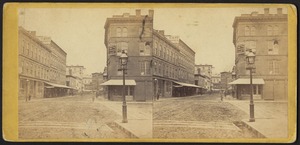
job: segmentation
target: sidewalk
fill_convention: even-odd
[[[255,122],[249,122],[249,118],[242,120],[247,126],[257,131],[267,138],[287,138],[288,136],[288,114],[287,116],[288,109],[287,102],[283,101],[274,101],[254,100],[254,110]],[[225,99],[224,101],[230,103],[235,106],[242,110],[249,115],[250,111],[249,106],[249,100],[229,100]]]
[[[117,113],[117,114],[121,116],[120,119],[115,121],[114,124],[115,125],[119,128],[125,132],[127,132],[131,136],[135,138],[152,138],[152,102],[127,102],[127,117],[128,123],[122,123],[122,102],[110,101],[106,100],[102,98],[98,98],[95,102],[99,103],[103,105]]]

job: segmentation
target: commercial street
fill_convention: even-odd
[[[81,96],[77,96],[71,96],[54,98],[42,99],[34,99],[28,102],[21,100],[19,102],[19,138],[24,139],[49,138],[125,138],[129,137],[128,134],[123,133],[120,129],[114,126],[113,121],[117,120],[121,120],[121,116],[112,110],[102,105],[96,101],[92,103],[92,95],[85,95]]]
[[[206,94],[201,96],[184,97],[175,99],[173,98],[162,99],[154,103],[153,117],[154,121],[153,137],[156,138],[224,138],[257,138],[258,136],[247,128],[243,126],[239,126],[240,122],[244,119],[249,117],[246,112],[228,102],[220,100],[220,94],[214,94],[210,95]]]

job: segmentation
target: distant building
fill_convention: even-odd
[[[82,81],[83,79],[84,90],[93,90],[92,79],[92,75],[84,75]]]
[[[102,84],[104,82],[103,77],[103,73],[94,72],[96,73],[92,73],[92,83],[91,81],[92,86],[92,90],[98,91],[102,90],[102,86],[99,84]]]
[[[230,72],[221,72],[220,75],[221,75],[220,80],[221,78],[220,85],[221,89],[226,91],[230,89],[229,88],[231,87],[231,85],[227,84],[233,81],[232,77],[232,73]]]
[[[84,84],[83,79],[85,74],[85,70],[84,66],[75,65],[71,65],[66,67],[66,72],[65,72],[67,76],[72,76],[76,77],[77,80],[75,81],[78,83],[76,83],[78,87],[76,87],[76,88],[78,92],[82,92],[84,89]]]
[[[141,101],[152,100],[155,95],[160,94],[160,97],[185,96],[194,94],[197,86],[194,85],[194,77],[193,70],[194,68],[195,52],[178,37],[174,36],[165,35],[163,30],[154,30],[153,25],[154,11],[150,9],[148,15],[141,15],[141,10],[136,10],[136,14],[132,15],[125,13],[122,15],[115,15],[111,18],[107,18],[104,28],[105,28],[105,43],[107,50],[107,78],[106,76],[106,72],[104,72],[107,82],[100,84],[107,86],[108,98],[110,100],[121,100],[122,92],[118,90],[122,90],[122,71],[117,71],[120,67],[119,60],[122,50],[126,52],[128,56],[128,61],[126,79],[127,80],[126,87],[126,98]]]
[[[211,91],[212,89],[213,84],[212,81],[212,71],[213,67],[212,65],[204,64],[205,65],[200,64],[199,65],[195,65],[194,70],[195,77],[196,79],[200,77],[201,76],[203,76],[203,79],[206,81],[202,84],[205,84],[204,89],[206,89],[206,91]]]
[[[246,70],[245,51],[256,49],[256,59],[255,63],[256,69],[253,75],[253,82],[254,86],[253,93],[255,99],[276,100],[286,100],[288,92],[287,90],[288,82],[288,16],[282,12],[282,8],[277,8],[277,13],[273,14],[269,13],[269,8],[265,8],[263,14],[259,14],[258,12],[253,12],[250,14],[243,14],[240,16],[235,17],[233,24],[233,42],[235,46],[235,68],[236,80],[229,84],[235,85],[238,99],[245,99],[249,98],[250,91],[249,82],[250,84],[249,75],[249,70]]]
[[[220,74],[214,74],[214,76],[213,74],[211,78],[212,84],[212,90],[218,90],[222,89],[221,80],[221,78]]]
[[[67,53],[61,48],[49,37],[45,37],[37,36],[35,31],[26,31],[23,27],[19,27],[18,33],[19,55],[18,54],[19,68],[19,99],[24,99],[29,96],[32,98],[36,98],[51,97],[67,95],[67,93],[70,88],[65,85],[66,77],[64,73],[66,65],[66,59]],[[39,38],[47,38],[47,40],[43,41]]]

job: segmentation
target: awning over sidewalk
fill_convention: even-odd
[[[182,87],[182,86],[191,87],[202,88],[202,87],[192,84],[185,83],[181,82],[178,82],[174,81],[174,83],[178,84],[181,86],[176,85],[173,86],[176,87]]]
[[[248,78],[240,78],[232,82],[228,83],[229,84],[233,85],[238,84],[250,84],[250,79]],[[252,79],[252,84],[264,84],[264,80],[260,78],[256,78]]]
[[[118,86],[123,85],[123,80],[116,80],[110,79],[112,80],[109,80],[99,85],[106,86]],[[125,85],[128,86],[135,86],[136,84],[135,80],[130,80],[126,79],[125,81]]]
[[[51,86],[45,86],[45,88],[56,88],[54,87],[62,88],[75,89],[73,88],[68,86],[57,84],[46,82],[44,83]]]

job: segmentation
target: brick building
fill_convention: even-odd
[[[33,98],[39,98],[48,97],[61,96],[66,95],[68,90],[70,87],[66,86],[65,83],[66,78],[65,73],[61,73],[65,72],[66,64],[66,59],[67,53],[61,48],[49,37],[45,37],[37,36],[35,31],[26,31],[23,27],[19,27],[18,34],[18,45],[19,49],[18,53],[19,69],[19,98],[24,99],[30,95],[32,99]],[[46,39],[41,39],[42,38],[48,38]]]
[[[265,8],[263,14],[259,14],[258,12],[253,12],[250,14],[243,14],[240,16],[235,17],[233,24],[233,42],[235,46],[235,72],[237,80],[229,84],[236,85],[237,91],[237,96],[239,99],[248,98],[250,93],[249,80],[249,72],[246,68],[246,64],[244,52],[249,49],[256,49],[256,59],[255,63],[256,69],[253,75],[254,92],[254,98],[258,99],[273,100],[282,100],[287,99],[287,84],[288,79],[287,75],[288,69],[288,26],[287,21],[288,19],[287,14],[283,14],[282,8],[277,8],[277,13],[273,14],[270,13],[269,8]]]
[[[104,28],[105,28],[105,43],[107,50],[107,82],[100,85],[107,85],[108,99],[113,100],[119,100],[121,99],[122,81],[122,71],[117,71],[120,67],[119,60],[122,50],[123,50],[127,53],[128,57],[126,80],[127,99],[129,98],[138,101],[152,100],[155,95],[159,93],[161,97],[184,96],[192,94],[195,90],[193,68],[194,70],[194,65],[195,53],[192,49],[176,36],[165,35],[163,30],[154,30],[153,27],[154,11],[150,9],[148,15],[141,15],[141,10],[136,10],[136,14],[132,15],[125,13],[122,15],[115,15],[111,18],[107,18]]]

